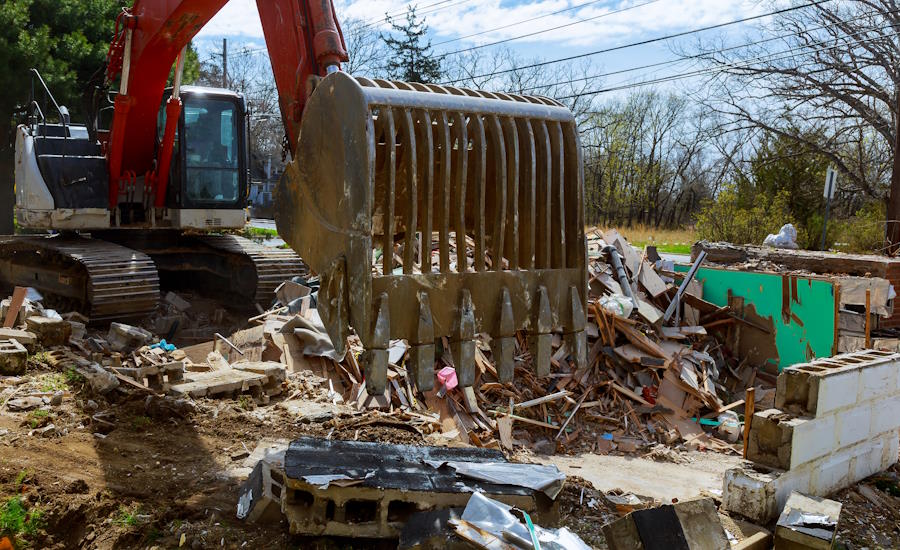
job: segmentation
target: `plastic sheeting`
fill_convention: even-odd
[[[431,466],[437,469],[444,465],[451,467],[460,475],[474,479],[499,484],[525,487],[544,492],[550,499],[555,499],[562,487],[566,477],[556,466],[548,465],[494,462],[425,461]]]

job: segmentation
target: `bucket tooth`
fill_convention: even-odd
[[[379,395],[385,392],[387,379],[388,353],[390,334],[390,329],[388,297],[387,293],[382,293],[378,301],[378,311],[372,331],[372,336],[364,354],[364,364],[366,380],[366,390],[371,395]]]
[[[496,336],[491,340],[491,345],[494,361],[496,365],[499,381],[503,383],[511,382],[514,376],[515,338],[515,325],[512,304],[508,288],[503,288],[500,306],[500,319]]]
[[[470,291],[463,288],[454,340],[451,344],[451,351],[456,368],[459,384],[464,387],[473,386],[475,379],[475,325],[474,308]]]
[[[427,391],[434,388],[434,366],[435,352],[433,319],[427,292],[419,291],[418,296],[419,309],[418,314],[418,325],[416,338],[410,349],[410,362],[416,386],[420,391]]]
[[[570,289],[570,315],[569,324],[570,332],[565,333],[565,342],[570,353],[575,362],[577,369],[582,369],[587,367],[587,350],[586,335],[584,331],[586,320],[581,298],[576,287],[572,286]]]
[[[538,376],[542,377],[550,375],[550,366],[552,338],[551,334],[552,328],[552,316],[546,287],[541,286],[538,288],[537,305],[535,316],[534,329],[529,337],[532,358]]]

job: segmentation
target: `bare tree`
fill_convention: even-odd
[[[343,66],[344,70],[353,76],[382,77],[386,74],[385,59],[389,53],[376,25],[366,24],[363,20],[350,18],[342,21],[341,23],[349,59]]]
[[[888,239],[895,251],[900,245],[900,138],[897,122],[900,112],[900,4],[896,0],[848,0],[840,2],[820,2],[777,16],[761,27],[762,35],[750,45],[735,47],[721,41],[703,44],[683,54],[718,70],[704,86],[716,85],[717,94],[707,104],[727,117],[734,128],[755,127],[769,133],[793,139],[826,156],[844,174],[842,186],[852,194],[882,199],[887,201]],[[802,0],[793,0],[795,7],[807,3]]]

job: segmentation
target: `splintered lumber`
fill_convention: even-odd
[[[650,354],[663,359],[670,359],[671,357],[657,344],[651,340],[639,330],[628,323],[622,322],[621,318],[615,316],[615,326],[634,346]]]
[[[653,406],[642,397],[636,393],[615,382],[614,382],[609,385],[617,391],[630,398],[644,405],[649,406]]]
[[[15,286],[8,310],[3,325],[4,328],[10,328],[15,325],[21,308],[25,300],[27,292],[27,287]]]
[[[514,405],[515,409],[528,408],[537,405],[557,400],[571,395],[571,392],[565,390],[552,394],[551,394]]]
[[[559,429],[559,425],[544,422],[525,417],[520,416],[513,414],[509,414],[505,412],[493,410],[489,412],[494,416],[506,416],[516,421],[524,422],[530,424],[537,426],[557,430],[555,429]]]

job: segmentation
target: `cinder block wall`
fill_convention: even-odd
[[[764,475],[756,468],[743,468],[726,476],[724,491],[726,508],[761,521],[773,519],[767,515],[779,512],[791,490],[815,496],[825,496],[882,470],[897,462],[900,443],[900,354],[866,350],[788,367],[778,376],[775,402],[776,408],[756,413],[753,418],[748,441],[748,459],[754,463],[775,470]],[[773,501],[751,505],[747,501],[754,498]]]

